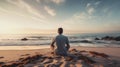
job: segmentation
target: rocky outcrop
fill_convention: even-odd
[[[106,37],[102,37],[101,40],[114,40],[115,38],[116,37],[108,36],[104,36]]]
[[[101,40],[99,38],[95,38],[95,40]]]
[[[108,41],[112,40],[116,41],[120,41],[120,36],[115,37],[111,36],[107,36],[103,37],[101,39],[97,38],[94,39],[97,40],[108,40]]]
[[[24,38],[20,40],[24,41],[27,41],[29,39],[26,38]]]

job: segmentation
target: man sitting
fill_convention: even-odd
[[[53,40],[51,44],[51,48],[54,52],[55,55],[67,56],[68,55],[67,51],[68,51],[70,47],[68,37],[67,37],[63,35],[62,36],[63,30],[63,28],[58,28],[58,34],[60,34],[56,36]],[[56,45],[53,44],[56,43]]]

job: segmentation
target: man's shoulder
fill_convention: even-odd
[[[58,35],[54,38],[60,37],[69,38],[67,36],[63,35]]]
[[[54,37],[55,39],[60,37],[61,36],[57,35]]]
[[[63,35],[65,38],[69,38],[67,36]]]
[[[59,37],[59,35],[56,35],[55,38]]]
[[[68,38],[68,37],[64,35],[60,36],[66,39]]]

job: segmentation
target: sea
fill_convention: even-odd
[[[47,45],[47,46],[51,44],[52,40],[56,35],[57,37],[57,34],[52,35],[54,34],[0,34],[0,46],[38,46]],[[110,40],[111,41],[107,40],[95,40],[95,38],[101,38],[107,36],[111,36],[115,37],[120,36],[120,33],[93,33],[95,34],[91,33],[83,33],[81,34],[66,34],[66,35],[68,38],[71,46],[75,46],[90,47],[120,47],[120,41]],[[25,38],[28,40],[22,40],[20,39],[24,39]]]

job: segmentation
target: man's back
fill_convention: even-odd
[[[58,35],[58,37],[57,35],[55,39],[56,45],[56,50],[55,48],[56,54],[58,54],[67,55],[67,51],[66,44],[70,43],[69,42],[67,37],[63,35]]]
[[[56,43],[57,49],[64,49],[66,44],[68,43],[68,38],[66,36],[62,35],[58,35],[57,37],[56,35],[55,41],[56,39]]]

